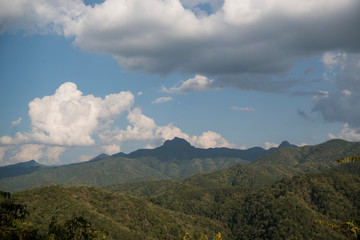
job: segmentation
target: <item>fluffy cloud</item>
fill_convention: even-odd
[[[265,149],[267,150],[274,147],[276,148],[280,145],[275,143],[269,142],[265,142]]]
[[[42,157],[43,153],[42,149],[45,147],[43,145],[33,144],[25,144],[20,147],[20,151],[16,153],[16,154],[13,158],[13,162],[22,162],[31,160],[35,160],[37,161]]]
[[[202,133],[202,135],[198,136],[193,136],[190,140],[191,143],[195,146],[203,148],[207,148],[224,147],[234,148],[236,146],[233,144],[231,144],[219,134],[215,132],[209,131]]]
[[[174,100],[170,97],[160,97],[158,98],[153,101],[152,100],[152,104],[164,103],[170,101]]]
[[[266,91],[274,91],[285,90],[294,84],[286,81],[276,81],[265,74],[277,75],[285,73],[290,70],[295,59],[318,55],[326,51],[339,50],[346,52],[359,52],[360,33],[358,29],[360,6],[359,0],[347,0],[343,1],[333,0],[306,0],[297,2],[282,0],[261,0],[257,1],[243,0],[209,0],[183,1],[175,0],[109,0],[93,6],[86,6],[81,0],[71,1],[20,0],[0,2],[1,15],[0,20],[1,32],[17,29],[33,29],[51,31],[74,38],[74,44],[87,51],[110,54],[126,70],[141,70],[146,72],[162,74],[178,71],[193,75],[198,74],[207,76],[228,87]],[[192,11],[198,4],[210,4],[214,13],[206,16],[198,16]],[[337,61],[338,56],[324,56],[323,60],[330,66],[332,62]],[[272,88],[272,83],[280,85]],[[259,81],[265,83],[259,85]]]
[[[340,133],[336,135],[329,133],[328,137],[331,139],[343,139],[349,141],[359,142],[360,140],[360,128],[352,129],[354,128],[348,127],[350,126],[346,123]]]
[[[207,90],[212,88],[212,84],[214,81],[215,80],[211,80],[204,76],[200,75],[195,75],[195,77],[193,78],[191,78],[183,82],[182,83],[179,87],[173,87],[169,89],[168,89],[164,87],[161,90],[161,91],[169,93],[186,93],[192,91],[202,91]]]
[[[92,136],[98,129],[105,125],[114,118],[118,117],[124,111],[129,110],[134,100],[134,96],[129,92],[121,92],[117,94],[112,94],[108,95],[103,99],[89,95],[84,96],[74,83],[68,82],[61,85],[56,91],[54,95],[37,98],[29,103],[29,116],[31,120],[31,125],[32,129],[30,132],[18,133],[14,139],[8,136],[0,137],[0,143],[5,144],[37,143],[44,144],[48,144],[66,146],[81,146],[94,144],[95,142]]]
[[[60,159],[59,159],[62,153],[65,152],[66,148],[65,147],[61,147],[57,146],[53,147],[49,146],[46,151],[45,154],[47,161],[41,163],[48,164],[59,164],[61,163]]]
[[[18,0],[14,1],[0,1],[0,33],[7,31],[15,31],[20,29],[24,29],[30,32],[39,32],[44,33],[51,32],[55,32],[59,34],[63,34],[63,29],[72,24],[72,22],[77,20],[86,10],[86,8],[81,0],[65,0],[67,1],[57,0],[50,1],[42,0],[35,0],[31,1],[23,0]]]
[[[208,131],[199,136],[189,136],[188,134],[184,133],[177,127],[170,124],[163,126],[158,126],[153,119],[143,114],[141,108],[136,108],[131,111],[127,117],[127,121],[131,124],[125,129],[106,130],[99,135],[103,145],[108,154],[112,154],[119,150],[116,146],[119,146],[125,142],[132,141],[147,141],[150,147],[158,145],[164,141],[178,137],[185,139],[195,146],[204,148],[217,147],[234,147],[234,145],[230,143],[219,134],[215,132]]]
[[[208,131],[199,136],[190,136],[177,127],[172,124],[162,126],[158,126],[153,119],[143,114],[140,108],[130,109],[134,102],[134,97],[132,93],[128,92],[121,92],[117,94],[111,94],[102,99],[91,95],[84,95],[77,87],[74,83],[68,82],[63,84],[57,89],[53,95],[35,99],[29,103],[29,115],[31,122],[31,131],[17,133],[15,137],[6,136],[0,137],[0,159],[4,157],[7,151],[11,151],[13,156],[8,163],[13,163],[21,161],[38,160],[46,164],[61,164],[60,157],[66,150],[70,146],[86,146],[98,143],[106,153],[113,154],[120,151],[122,144],[131,141],[146,141],[148,145],[155,146],[160,144],[164,141],[176,137],[184,138],[194,145],[200,147],[206,148],[215,147],[234,147],[230,143],[219,134],[211,131]],[[126,118],[129,124],[124,130],[119,127],[113,127],[114,123],[124,111],[129,112]],[[164,101],[160,98],[159,102]],[[101,142],[97,142],[98,138]]]
[[[188,139],[188,135],[183,133],[179,128],[175,127],[170,124],[166,126],[157,126],[155,122],[152,118],[145,116],[140,108],[136,108],[128,113],[127,119],[130,124],[125,130],[121,129],[114,129],[113,131],[107,130],[99,134],[100,139],[103,141],[103,145],[108,146],[115,143],[119,143],[119,145],[124,142],[136,140],[139,141],[143,140],[150,141],[162,141],[167,139],[171,139],[175,137],[182,137]]]

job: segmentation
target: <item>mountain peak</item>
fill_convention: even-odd
[[[162,146],[160,147],[170,148],[183,149],[190,148],[194,148],[191,144],[184,139],[177,137],[176,137],[171,140],[166,140]]]
[[[287,141],[283,141],[278,147],[279,148],[296,148],[299,147],[293,144],[291,144]]]

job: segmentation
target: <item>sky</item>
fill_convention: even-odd
[[[102,153],[112,154],[159,146],[166,140],[179,136],[199,148],[225,147],[245,149],[255,146],[266,148],[275,147],[285,140],[300,146],[318,144],[336,138],[360,142],[360,0],[306,0],[300,1],[278,0],[53,0],[22,0],[12,1],[0,0],[0,166],[32,160],[45,164],[55,165],[86,161]]]

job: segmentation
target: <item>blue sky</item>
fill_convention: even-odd
[[[185,138],[193,145],[204,148],[215,147],[247,148],[252,146],[271,147],[285,140],[298,145],[317,144],[336,137],[351,141],[360,141],[360,34],[357,27],[360,22],[360,3],[355,0],[342,1],[324,0],[293,3],[288,1],[182,0],[85,1],[21,1],[15,2],[0,2],[0,10],[0,125],[0,166],[33,159],[46,164],[64,164],[88,160],[101,153],[130,152],[139,148],[155,147],[176,136]]]

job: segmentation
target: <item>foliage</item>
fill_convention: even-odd
[[[344,163],[355,162],[359,162],[360,160],[360,154],[357,154],[357,156],[348,157],[339,159],[337,159],[337,162]]]
[[[298,239],[342,239],[340,235],[321,226],[313,226],[313,219],[324,218],[330,220],[340,220],[344,221],[349,218],[357,218],[360,214],[360,171],[348,164],[324,173],[308,174],[282,180],[270,187],[252,190],[235,187],[211,189],[207,188],[201,189],[189,186],[177,187],[165,193],[149,197],[150,201],[161,206],[175,211],[204,216],[225,222],[232,233],[230,239],[279,239],[283,238]],[[352,169],[353,173],[349,173],[348,169]]]
[[[177,240],[182,238],[186,231],[191,233],[194,237],[198,238],[203,232],[213,236],[217,231],[221,231],[225,236],[229,236],[229,230],[227,230],[225,224],[217,220],[199,216],[187,215],[182,213],[171,211],[155,205],[144,199],[111,192],[99,188],[82,186],[74,187],[64,187],[52,186],[38,189],[15,193],[14,195],[18,201],[29,206],[30,220],[38,226],[40,233],[46,234],[48,223],[52,220],[52,216],[56,216],[58,222],[60,222],[63,226],[67,219],[74,215],[82,215],[87,219],[91,219],[91,226],[106,234],[107,239],[170,239]]]
[[[348,239],[359,239],[360,237],[360,218],[355,220],[350,220],[346,222],[341,222],[333,223],[328,221],[316,220],[315,219],[315,223],[325,225],[336,231],[340,232],[345,235]]]
[[[15,203],[10,194],[5,192],[0,192],[1,197],[0,208],[0,239],[38,239],[39,237],[36,229],[32,225],[27,222],[28,211],[27,211],[25,206],[21,204]]]
[[[70,219],[62,223],[57,220],[53,217],[48,227],[48,233],[40,235],[39,230],[32,225],[27,219],[29,215],[25,205],[17,203],[11,197],[10,193],[0,192],[1,197],[0,228],[0,239],[30,239],[38,239],[61,240],[65,239],[84,240],[94,240],[105,239],[105,235],[102,233],[93,229],[90,222],[82,216],[78,217],[74,216]]]
[[[86,220],[83,216],[77,217],[75,216],[63,223],[61,223],[53,217],[49,225],[48,235],[51,240],[73,239],[78,240],[92,240],[105,239],[105,234],[102,233],[91,228],[91,223]]]

